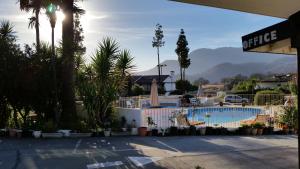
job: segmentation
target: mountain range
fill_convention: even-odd
[[[186,75],[189,80],[193,81],[201,77],[205,78],[214,83],[219,82],[222,78],[235,76],[235,75],[239,74],[248,76],[255,73],[260,73],[264,74],[271,73],[291,73],[297,71],[297,63],[296,56],[289,55],[275,54],[264,53],[244,52],[241,48],[227,47],[221,47],[223,48],[209,49],[203,48],[192,51],[189,55],[191,61],[191,65],[186,71]],[[165,67],[163,67],[163,74],[168,74],[173,70],[178,77],[179,71],[179,66],[178,61],[174,59],[175,60],[167,60],[161,63],[168,65]],[[144,75],[157,75],[157,67],[141,72],[137,72],[137,74]]]

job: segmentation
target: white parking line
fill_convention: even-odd
[[[87,169],[95,169],[109,167],[118,166],[123,165],[123,162],[121,161],[114,161],[116,162],[111,162],[99,163],[89,164],[87,165]]]
[[[150,148],[146,147],[144,148],[136,148],[122,149],[113,149],[113,151],[117,152],[130,151],[138,151],[145,150],[156,149],[154,148],[148,147]]]
[[[156,142],[164,146],[177,152],[182,152],[180,151],[179,150],[175,148],[170,146],[163,142],[158,140],[156,140]]]
[[[73,155],[74,154],[76,153],[78,148],[80,145],[82,140],[80,140],[82,139],[78,140],[73,151]]]
[[[155,162],[162,159],[161,157],[128,157],[129,160],[133,162],[136,166],[141,167],[147,164]]]

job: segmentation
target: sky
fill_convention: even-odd
[[[165,46],[160,49],[160,61],[173,59],[177,59],[176,53],[174,52],[180,29],[184,29],[189,43],[190,51],[201,48],[238,47],[242,47],[241,36],[242,36],[282,21],[282,19],[275,18],[227,10],[175,2],[164,0],[85,0],[77,5],[86,10],[86,14],[81,17],[81,22],[83,26],[85,38],[84,43],[87,47],[87,51],[85,57],[88,63],[93,55],[99,42],[105,37],[112,37],[118,42],[121,49],[128,49],[135,58],[135,63],[138,71],[149,69],[157,65],[157,58],[156,49],[152,47],[152,39],[154,35],[155,24],[159,23],[163,26]],[[8,20],[13,23],[19,44],[31,44],[35,42],[35,30],[28,28],[28,18],[33,15],[19,10],[19,5],[16,0],[0,0],[0,20]],[[51,37],[51,33],[50,24],[45,15],[42,14],[40,23],[41,35],[41,40],[50,43]],[[61,41],[61,31],[63,15],[60,11],[55,31],[56,42]]]

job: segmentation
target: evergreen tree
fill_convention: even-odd
[[[180,74],[181,80],[185,80],[185,70],[190,66],[191,62],[189,58],[188,57],[189,52],[188,43],[186,39],[185,33],[183,29],[182,28],[177,42],[177,49],[176,47],[175,51],[178,56],[178,60],[180,67]]]

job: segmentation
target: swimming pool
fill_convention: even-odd
[[[187,117],[188,121],[192,124],[199,124],[203,123],[206,125],[211,126],[215,125],[222,126],[227,123],[239,122],[242,120],[251,119],[257,117],[255,116],[262,113],[262,110],[259,108],[252,108],[232,107],[206,107],[204,108],[189,108],[187,113]]]

